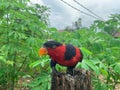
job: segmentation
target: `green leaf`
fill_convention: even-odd
[[[102,74],[103,75],[107,77],[108,75],[108,74],[107,70],[103,69],[100,69],[100,70]]]
[[[48,28],[48,30],[52,31],[53,33],[57,31],[57,29],[53,27],[52,28]]]
[[[107,66],[105,66],[105,63],[100,62],[99,67],[107,70]]]
[[[103,51],[103,48],[101,43],[93,43],[92,45],[92,49],[95,53],[99,53]]]
[[[114,70],[115,72],[120,74],[120,63],[117,63],[114,68]]]
[[[87,49],[83,47],[81,47],[81,51],[83,52],[84,57],[86,57],[92,55],[92,52]]]
[[[88,53],[86,54],[92,55],[92,52],[87,49],[83,47],[81,47],[82,51]]]
[[[33,68],[37,66],[41,63],[41,60],[37,60],[39,61],[36,61],[30,64],[30,67]]]
[[[95,86],[95,90],[108,90],[107,84],[98,82],[99,83]]]
[[[120,47],[112,47],[113,50],[120,50]]]
[[[29,90],[41,90],[41,87],[39,86],[35,87],[34,87]]]
[[[9,65],[13,66],[14,62],[9,60],[5,63],[7,63]]]
[[[3,63],[4,62],[5,64],[6,60],[4,56],[0,56],[0,62]]]
[[[87,70],[89,70],[89,68],[87,64],[86,64],[84,60],[83,60],[81,64],[81,68],[83,68]]]
[[[85,62],[94,72],[95,70],[96,75],[99,75],[100,73],[100,71],[98,67],[90,60],[85,60]]]

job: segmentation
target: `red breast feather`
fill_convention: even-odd
[[[65,66],[74,66],[75,65],[82,60],[82,54],[79,49],[80,48],[77,48],[69,44],[67,45],[62,45],[57,47],[53,49],[54,48],[48,48],[48,54],[52,60],[57,62],[59,64]]]

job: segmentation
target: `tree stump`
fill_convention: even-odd
[[[72,76],[68,74],[63,74],[60,76],[59,76],[52,74],[52,75],[51,90],[92,90],[91,79],[91,75],[90,71],[82,69],[75,69],[74,71],[74,75]]]

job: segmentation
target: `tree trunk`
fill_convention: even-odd
[[[61,76],[53,75],[55,74],[52,75],[51,90],[92,90],[91,79],[91,75],[90,71],[82,69],[75,69],[74,71],[74,75],[72,76],[68,74],[62,74]]]

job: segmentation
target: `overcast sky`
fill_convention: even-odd
[[[32,0],[33,2],[43,4],[41,5],[45,5],[51,8],[50,10],[51,10],[50,20],[52,28],[53,27],[57,27],[55,28],[61,29],[65,28],[67,26],[71,26],[72,24],[72,22],[76,21],[79,17],[82,18],[82,25],[85,26],[90,26],[95,19],[80,12],[75,10],[64,3],[60,0]],[[120,15],[120,0],[75,0],[77,1],[83,5],[88,8],[101,17],[106,20],[110,15],[111,14],[119,13]],[[75,7],[87,13],[89,13],[89,12],[81,7],[72,0],[63,0]]]

